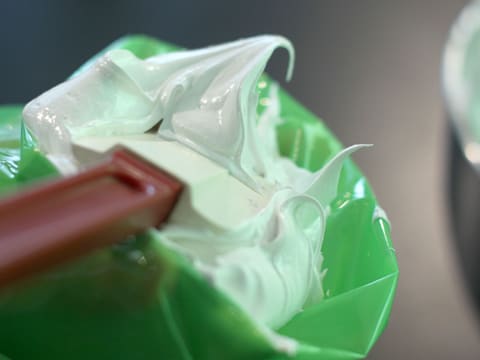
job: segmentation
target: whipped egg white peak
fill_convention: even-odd
[[[141,60],[126,50],[110,50],[82,73],[48,91],[28,104],[24,111],[25,122],[37,139],[39,146],[55,164],[66,172],[77,165],[72,152],[72,140],[83,137],[128,135],[145,133],[159,123],[158,141],[176,141],[228,169],[233,176],[257,191],[269,194],[267,205],[236,228],[219,232],[207,222],[191,224],[185,216],[173,216],[167,225],[158,230],[152,230],[156,239],[186,255],[196,269],[260,323],[274,329],[283,325],[311,301],[316,302],[322,297],[321,276],[321,250],[329,204],[336,195],[339,175],[344,158],[364,145],[353,146],[341,152],[315,174],[298,167],[290,160],[281,157],[278,152],[275,128],[281,121],[277,86],[272,84],[269,96],[270,104],[260,117],[256,112],[258,96],[256,84],[274,50],[279,47],[287,48],[293,61],[293,47],[287,39],[279,36],[264,35],[192,51],[180,51]],[[288,79],[294,66],[291,60],[287,74]]]
[[[61,155],[69,154],[69,138],[91,135],[126,135],[146,132],[160,122],[159,135],[167,139],[174,139],[212,159],[230,170],[235,177],[253,187],[258,187],[254,179],[256,174],[268,174],[271,160],[259,141],[255,127],[256,107],[258,98],[256,84],[274,50],[279,47],[287,49],[291,58],[286,79],[292,77],[294,52],[291,42],[280,36],[264,35],[192,51],[180,51],[152,57],[142,61],[126,50],[111,50],[86,71],[44,93],[25,107],[24,116],[28,125],[41,141],[42,149],[55,160]]]

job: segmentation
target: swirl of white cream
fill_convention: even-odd
[[[40,146],[54,161],[71,156],[69,141],[71,137],[136,134],[146,132],[161,121],[159,136],[176,140],[226,167],[237,178],[252,187],[258,187],[254,179],[255,174],[269,174],[269,154],[264,151],[255,129],[256,107],[258,96],[255,90],[257,82],[274,50],[280,46],[288,49],[291,60],[287,74],[288,80],[293,70],[293,47],[288,40],[280,36],[264,35],[192,51],[180,51],[152,57],[143,62],[127,50],[112,50],[105,54],[86,71],[48,91],[25,106],[24,115],[26,123],[39,139]]]
[[[315,174],[299,168],[289,160],[278,156],[274,125],[281,120],[276,86],[272,86],[271,105],[259,120],[256,113],[257,101],[256,83],[276,47],[285,47],[293,59],[293,47],[284,37],[265,35],[192,51],[182,51],[153,57],[142,61],[126,50],[111,50],[86,71],[48,91],[28,104],[24,111],[25,122],[36,137],[42,150],[57,164],[75,164],[71,149],[71,139],[95,135],[124,135],[144,133],[160,122],[158,142],[167,139],[179,142],[227,168],[232,175],[254,189],[262,191],[258,179],[275,192],[267,206],[255,216],[231,231],[215,232],[209,224],[185,224],[181,219],[172,221],[155,234],[159,240],[190,257],[198,270],[256,320],[273,328],[279,328],[307,304],[322,297],[321,276],[321,248],[329,202],[335,197],[338,179],[343,159],[360,146],[345,149]],[[291,74],[293,65],[291,61],[287,77]]]

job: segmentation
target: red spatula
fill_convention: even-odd
[[[87,254],[99,248],[122,240],[127,236],[141,232],[150,227],[158,226],[165,221],[175,205],[183,188],[182,184],[172,176],[123,148],[117,148],[107,162],[71,177],[60,179],[17,194],[0,201],[0,289],[16,281]]]

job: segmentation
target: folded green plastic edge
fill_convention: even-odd
[[[0,353],[12,360],[31,359],[157,359],[253,359],[276,360],[291,358],[302,360],[357,359],[365,357],[387,324],[395,292],[399,272],[390,236],[389,222],[384,216],[366,179],[352,161],[347,160],[342,171],[337,198],[332,202],[323,245],[326,297],[319,303],[309,306],[280,329],[279,333],[299,341],[297,355],[290,356],[273,349],[270,342],[248,317],[222,294],[213,289],[192,267],[186,259],[166,248],[149,232],[23,283],[0,294]],[[1,106],[0,111],[0,196],[56,175],[55,169],[38,150],[33,139],[23,125],[21,115],[22,106]],[[279,89],[282,122],[277,129],[280,151],[299,165],[312,171],[318,169],[341,149],[341,144],[318,118],[303,107],[284,91]],[[177,50],[176,46],[146,36],[134,35],[119,39],[83,66],[88,66],[104,51],[114,48],[125,48],[142,58]],[[259,88],[260,98],[267,98],[273,81],[263,75]],[[258,112],[262,113],[264,101],[260,101]]]

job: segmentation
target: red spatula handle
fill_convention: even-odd
[[[182,184],[173,177],[125,149],[118,148],[112,155],[108,162],[74,176],[58,180],[15,195],[0,202],[0,288],[20,279],[48,269],[54,266],[85,255],[98,248],[118,242],[129,235],[138,233],[150,227],[157,226],[166,220],[173,208],[182,189]]]

